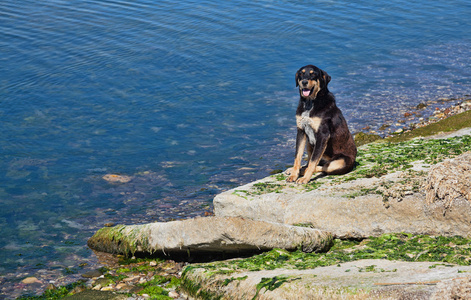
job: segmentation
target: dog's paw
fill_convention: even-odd
[[[297,180],[298,176],[299,175],[294,174],[290,174],[292,175],[290,176],[285,180],[288,182],[295,182]]]
[[[291,175],[293,170],[292,166],[291,168],[286,169],[284,173],[286,175]]]
[[[307,184],[310,180],[312,178],[308,177],[303,177],[299,179],[295,182],[298,184]]]

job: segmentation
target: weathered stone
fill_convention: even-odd
[[[471,299],[471,277],[467,276],[467,277],[458,278],[441,281],[441,282],[437,284],[437,287],[435,291],[432,295],[430,299],[434,300],[449,299]]]
[[[243,270],[228,274],[215,274],[203,268],[193,268],[184,274],[183,281],[191,283],[191,287],[198,287],[198,289],[188,290],[191,296],[209,295],[214,298],[231,299],[391,299],[430,299],[430,294],[468,296],[470,291],[463,291],[470,286],[468,278],[460,285],[455,285],[444,292],[439,292],[438,282],[449,283],[453,280],[464,276],[458,272],[471,272],[471,266],[443,265],[432,262],[405,262],[380,259],[368,259],[343,263],[336,265],[304,270],[288,269],[265,270],[259,271],[247,271]],[[466,299],[468,298],[437,297],[433,299]],[[223,281],[227,284],[219,284]]]
[[[349,195],[353,191],[378,187],[381,181],[401,182],[400,173],[395,173],[380,178],[367,178],[325,187],[307,192],[284,190],[280,193],[274,192],[260,195],[246,196],[239,196],[237,191],[249,190],[256,182],[217,195],[213,201],[215,214],[219,217],[242,217],[264,221],[291,224],[307,223],[318,229],[330,232],[341,238],[360,238],[372,236],[378,236],[384,233],[399,232],[448,236],[455,235],[468,236],[471,231],[471,208],[468,202],[463,200],[455,200],[452,209],[443,214],[445,208],[443,202],[437,202],[430,205],[426,203],[424,193],[407,191],[402,198],[389,200],[386,206],[382,196],[378,194],[370,194],[353,197]],[[257,182],[265,182],[272,179],[267,178]]]
[[[88,241],[88,245],[95,250],[116,253],[141,252],[182,253],[194,254],[200,252],[235,253],[249,251],[268,250],[274,248],[280,248],[289,250],[300,249],[307,252],[327,250],[330,246],[333,238],[331,234],[310,228],[286,225],[240,218],[228,217],[208,217],[161,223],[154,223],[142,225],[118,226],[111,228],[102,228]]]
[[[467,152],[455,158],[450,159],[436,165],[431,168],[426,181],[426,195],[427,203],[442,202],[446,209],[450,208],[458,199],[471,201],[471,152]]]

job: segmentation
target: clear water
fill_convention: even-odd
[[[330,89],[336,96],[352,131],[392,124],[420,102],[432,103],[424,116],[441,104],[436,100],[466,98],[471,88],[471,5],[469,1],[226,1],[131,1],[3,0],[0,5],[0,256],[0,285],[6,295],[14,288],[29,289],[18,282],[24,277],[79,273],[83,262],[93,262],[94,255],[86,246],[86,240],[107,222],[130,224],[193,217],[210,208],[212,198],[216,193],[267,175],[271,170],[284,168],[293,159],[294,113],[297,102],[294,74],[301,65],[315,64],[332,75]],[[109,173],[134,176],[130,184],[110,185],[101,177]]]

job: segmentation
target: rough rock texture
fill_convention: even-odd
[[[344,263],[337,265],[304,270],[284,269],[257,271],[241,271],[236,273],[215,275],[202,268],[195,268],[185,272],[183,280],[199,288],[191,291],[193,296],[200,294],[209,295],[223,299],[253,299],[256,294],[258,299],[430,299],[431,294],[440,295],[469,295],[464,288],[469,286],[469,280],[462,285],[458,285],[448,288],[444,285],[436,286],[443,280],[448,283],[453,279],[463,277],[459,272],[471,272],[471,266],[462,266],[439,264],[431,262],[410,262],[392,261],[380,259],[370,259]],[[466,298],[458,298],[444,297],[439,299],[468,299]]]
[[[101,228],[88,242],[89,247],[95,250],[113,253],[146,252],[153,253],[159,251],[165,254],[179,252],[193,254],[200,252],[212,252],[229,253],[280,248],[289,250],[300,249],[306,252],[321,251],[327,250],[332,243],[333,236],[329,233],[310,228],[286,225],[233,217],[208,217],[161,223],[152,223],[143,225],[117,226],[109,228]]]
[[[446,209],[450,208],[457,199],[471,201],[471,152],[467,152],[455,158],[447,160],[432,167],[428,175],[426,182],[426,195],[427,203],[442,202]]]
[[[467,276],[467,277],[456,278],[442,281],[437,286],[436,290],[432,295],[430,299],[436,300],[449,299],[471,299],[471,277]]]
[[[215,215],[221,217],[234,216],[279,223],[292,224],[307,223],[318,229],[328,231],[341,238],[378,236],[384,233],[397,232],[407,232],[417,234],[442,235],[447,236],[457,235],[468,236],[471,231],[471,208],[468,201],[461,199],[456,199],[453,204],[453,208],[444,213],[445,207],[443,202],[436,202],[429,205],[425,202],[425,193],[406,191],[403,197],[396,199],[391,198],[386,204],[382,195],[374,193],[363,195],[351,196],[352,192],[361,191],[361,189],[376,188],[383,182],[393,183],[402,181],[400,173],[394,173],[380,178],[366,178],[321,188],[307,192],[297,192],[289,189],[260,195],[246,196],[241,196],[238,191],[249,190],[256,182],[217,195],[213,201]],[[273,181],[272,176],[257,182],[266,182]]]

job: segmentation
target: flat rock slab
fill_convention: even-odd
[[[88,242],[89,247],[95,250],[110,253],[125,253],[144,252],[151,253],[160,252],[164,254],[181,253],[194,254],[200,252],[236,253],[252,251],[262,251],[277,248],[289,250],[301,249],[306,252],[321,251],[327,251],[332,243],[333,237],[330,233],[310,228],[294,226],[234,217],[207,217],[160,223],[153,223],[142,225],[122,225],[100,229]]]
[[[407,262],[373,259],[349,262],[338,265],[305,270],[279,269],[250,272],[246,271],[225,275],[206,272],[204,268],[195,268],[185,273],[184,280],[201,287],[199,292],[221,297],[223,299],[252,299],[257,294],[259,299],[453,299],[441,296],[451,294],[446,289],[451,283],[465,278],[470,275],[471,267],[429,262]],[[470,281],[465,279],[468,291],[471,286]],[[226,282],[225,286],[217,283],[219,282]]]
[[[380,181],[397,182],[402,180],[400,172],[380,178],[366,178],[321,188],[307,192],[296,192],[290,189],[260,195],[248,196],[240,195],[240,191],[250,190],[254,184],[272,182],[277,183],[273,177],[268,177],[259,181],[219,194],[213,199],[215,215],[221,217],[229,216],[250,218],[256,220],[293,224],[307,223],[318,229],[331,232],[338,238],[362,238],[394,232],[406,232],[416,234],[454,236],[452,235],[468,236],[471,231],[471,207],[468,201],[458,199],[454,201],[452,209],[447,210],[443,202],[428,204],[424,193],[412,192],[399,199],[392,199],[385,205],[384,198],[378,194],[369,194],[352,197],[352,192],[378,187]]]

